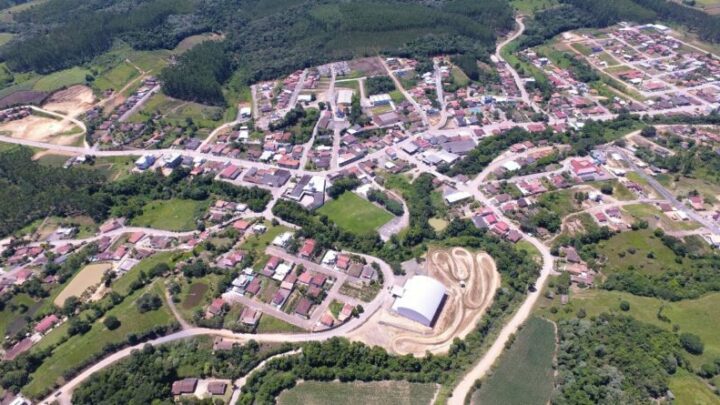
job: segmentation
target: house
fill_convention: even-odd
[[[513,243],[517,243],[518,242],[522,239],[522,235],[516,230],[511,230],[507,233],[506,238],[507,240]]]
[[[329,328],[333,327],[335,321],[331,314],[327,313],[321,317],[320,322],[323,325]]]
[[[262,312],[249,307],[245,307],[242,312],[240,318],[241,323],[248,326],[255,327],[257,324],[262,314]]]
[[[59,318],[55,314],[51,314],[42,319],[38,323],[34,328],[35,333],[44,334],[47,332],[58,323],[60,322]]]
[[[185,378],[187,379],[180,380],[173,382],[171,391],[173,395],[177,395],[190,394],[194,393],[198,383],[198,378]]]
[[[235,221],[232,226],[235,229],[239,231],[244,232],[251,226],[251,222],[241,219],[236,221]]]
[[[570,162],[571,168],[575,175],[579,177],[584,177],[593,175],[598,174],[599,170],[590,160],[584,159],[572,159]]]
[[[319,288],[323,287],[327,279],[326,275],[321,274],[317,274],[312,277],[312,278],[309,285],[314,286]]]
[[[345,270],[348,268],[350,261],[350,257],[346,255],[340,255],[337,257],[336,266],[340,269]]]
[[[145,235],[143,232],[135,232],[131,234],[128,239],[128,243],[133,244],[135,244],[141,240]]]
[[[232,180],[234,180],[239,176],[241,172],[241,168],[232,164],[229,164],[225,169],[224,168],[220,174],[220,178]]]
[[[702,211],[705,209],[703,199],[700,195],[696,195],[694,196],[689,197],[689,201],[693,209],[697,211]]]
[[[281,288],[277,290],[272,299],[272,305],[276,306],[278,309],[282,307],[291,293],[291,291],[284,289]]]
[[[354,306],[348,303],[345,303],[342,309],[339,314],[338,319],[339,321],[343,322],[350,317],[351,317],[354,309]]]
[[[313,277],[313,276],[310,272],[306,271],[299,276],[297,280],[300,284],[307,285],[309,285]]]
[[[304,297],[302,298],[301,298],[296,307],[295,312],[298,315],[307,319],[310,315],[310,311],[313,303],[306,298]]]
[[[577,252],[574,247],[564,247],[562,251],[564,252],[566,261],[570,262],[571,263],[579,263],[582,261],[578,253]]]
[[[257,295],[259,292],[261,288],[261,283],[260,279],[256,277],[248,283],[247,287],[245,288],[245,292],[253,295]]]
[[[316,246],[316,241],[313,239],[306,239],[298,253],[298,256],[304,258],[309,259],[314,251]]]
[[[207,311],[210,315],[215,316],[219,315],[222,311],[225,303],[223,299],[221,298],[217,298],[212,301],[212,302],[208,308]]]

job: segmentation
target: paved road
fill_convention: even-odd
[[[122,115],[118,120],[119,122],[123,122],[130,118],[134,114],[139,111],[146,102],[156,93],[160,91],[160,85],[157,85],[151,89],[131,108]]]
[[[518,30],[512,34],[498,45],[496,49],[495,55],[497,59],[504,62],[511,73],[520,92],[523,102],[532,107],[535,112],[539,112],[540,110],[538,106],[531,102],[530,98],[523,81],[517,72],[502,56],[501,52],[503,48],[523,34],[525,29],[522,16],[516,17],[516,22],[518,25]]]
[[[674,195],[657,181],[654,177],[647,174],[642,168],[638,167],[634,160],[634,157],[629,156],[623,148],[611,147],[608,149],[620,154],[628,163],[634,172],[635,172],[648,182],[651,187],[678,210],[683,212],[691,219],[699,223],[716,235],[720,235],[720,227],[713,221],[701,215],[689,207],[688,207],[676,199]]]
[[[357,319],[353,319],[333,329],[314,333],[289,334],[277,333],[259,334],[237,333],[224,329],[192,328],[182,330],[169,335],[152,340],[148,342],[123,349],[104,358],[86,369],[40,402],[46,405],[56,400],[62,405],[71,404],[72,391],[95,373],[131,355],[133,350],[140,350],[145,344],[158,345],[193,337],[202,336],[214,336],[232,339],[242,342],[253,340],[260,342],[281,343],[287,342],[292,343],[301,343],[309,341],[323,341],[335,337],[342,337],[361,326],[381,308],[383,304],[392,298],[388,288],[383,288],[373,301],[364,305],[364,311]],[[345,252],[359,255],[369,262],[378,262],[385,281],[384,287],[393,287],[395,280],[392,269],[388,264],[374,257],[350,252]]]

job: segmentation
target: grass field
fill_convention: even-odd
[[[561,218],[578,211],[579,209],[575,203],[575,200],[573,196],[574,190],[561,190],[546,193],[541,195],[539,199],[540,205],[556,213]]]
[[[51,92],[66,87],[78,84],[84,84],[86,76],[91,73],[89,70],[79,67],[75,67],[60,71],[50,74],[39,79],[33,86],[33,90]]]
[[[186,282],[181,285],[180,304],[176,307],[185,320],[191,321],[196,310],[203,309],[212,301],[220,275],[210,274],[201,278],[193,279],[192,283]]]
[[[86,266],[75,275],[70,282],[54,300],[54,304],[59,307],[62,307],[66,299],[72,296],[80,297],[87,289],[100,283],[106,270],[112,269],[112,264],[108,263],[94,263]]]
[[[201,201],[177,199],[172,199],[168,200],[159,200],[150,202],[143,207],[143,214],[132,219],[132,225],[174,231],[189,231],[195,229],[196,225],[195,221],[200,218],[208,207],[208,201]]]
[[[130,117],[130,121],[137,122],[144,122],[156,113],[162,114],[165,120],[176,125],[184,125],[187,118],[191,118],[199,128],[214,128],[219,125],[223,118],[223,108],[219,107],[209,106],[197,103],[184,101],[171,98],[159,92],[152,96],[143,107],[142,110]]]
[[[685,353],[691,364],[696,367],[704,363],[720,357],[720,336],[716,332],[716,327],[720,322],[720,313],[716,309],[720,304],[720,293],[714,293],[708,294],[698,299],[675,302],[669,302],[654,298],[637,296],[622,292],[599,290],[583,290],[570,296],[570,302],[566,305],[561,305],[558,296],[551,300],[542,296],[537,305],[537,313],[552,320],[569,319],[574,318],[577,311],[582,308],[586,311],[588,318],[604,312],[626,314],[635,318],[640,321],[652,324],[671,331],[674,325],[679,326],[679,332],[689,332],[699,335],[706,346],[703,355],[696,356]],[[619,306],[621,301],[627,301],[630,305],[630,310],[626,312],[620,311]],[[662,314],[668,318],[671,322],[663,322],[657,317],[662,306]],[[549,311],[552,305],[559,309],[555,315]]]
[[[612,196],[617,199],[623,201],[633,200],[637,198],[634,193],[622,184],[615,179],[607,181],[595,182],[587,183],[591,186],[595,188],[599,191],[603,184],[611,184],[613,188]]]
[[[125,61],[103,73],[98,77],[97,77],[93,83],[93,87],[98,90],[103,91],[110,89],[119,90],[125,86],[129,82],[133,79],[139,76],[139,73],[135,67]]]
[[[278,319],[264,313],[258,323],[257,329],[257,333],[295,333],[304,332],[304,329],[286,322],[282,320]]]
[[[678,268],[683,265],[675,263],[676,254],[666,246],[655,236],[651,230],[641,230],[621,233],[600,244],[598,252],[607,257],[607,263],[604,269],[605,274],[625,270],[632,266],[635,270],[647,273],[657,273]],[[652,251],[654,258],[647,257]],[[631,248],[635,249],[634,253],[630,252]]]
[[[351,192],[346,192],[336,199],[322,206],[318,211],[321,215],[326,215],[339,226],[347,231],[358,234],[363,234],[372,232],[392,219],[393,215],[368,201]]]
[[[677,373],[670,378],[669,387],[676,399],[672,403],[675,405],[703,405],[720,404],[720,397],[714,394],[708,386],[699,378],[691,374],[683,369],[679,369]]]
[[[164,297],[162,282],[156,281],[155,283],[130,295],[120,304],[106,314],[115,316],[121,321],[121,326],[111,332],[98,320],[86,334],[73,336],[64,343],[56,348],[53,352],[33,374],[31,382],[23,388],[22,392],[32,397],[38,396],[55,383],[62,381],[63,374],[68,370],[86,361],[94,355],[100,353],[106,344],[124,341],[129,333],[136,333],[146,331],[156,326],[169,324],[173,319],[165,303],[160,309],[143,313],[138,312],[135,302],[144,292],[151,291],[159,296]]]
[[[403,381],[359,382],[350,383],[306,381],[289,390],[283,392],[278,398],[278,405],[332,405],[344,403],[348,403],[382,405],[399,405],[403,404],[412,405],[429,404],[432,399],[437,388],[434,384],[422,384]]]
[[[472,403],[477,404],[529,405],[533,404],[544,405],[549,401],[553,386],[553,376],[552,361],[555,348],[555,333],[553,324],[540,318],[531,318],[517,335],[513,345],[500,358],[494,371],[483,383],[480,389],[473,394]]]
[[[470,80],[468,76],[459,67],[455,66],[453,66],[451,70],[452,80],[453,78],[454,83],[461,87],[463,87],[467,86],[470,82]]]
[[[269,222],[266,222],[267,230],[265,233],[248,237],[241,246],[242,250],[253,253],[255,257],[259,257],[263,255],[266,247],[269,246],[273,239],[277,236],[283,233],[291,230],[292,229],[282,226],[271,226]]]
[[[25,315],[30,315],[32,311],[30,310],[23,312],[24,309],[29,309],[37,306],[36,302],[31,297],[26,294],[16,294],[10,301],[6,303],[5,308],[0,313],[0,337],[3,337],[7,334],[12,334],[26,323],[24,319],[23,319]]]

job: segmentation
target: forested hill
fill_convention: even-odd
[[[605,27],[623,21],[629,21],[643,23],[665,22],[681,25],[696,33],[700,39],[715,43],[720,42],[720,16],[707,14],[700,10],[682,5],[674,1],[662,0],[560,0],[561,5],[537,13],[529,23],[523,42],[523,46],[534,46],[562,32],[583,27]]]
[[[334,0],[50,0],[16,14],[13,23],[5,23],[4,29],[19,34],[14,41],[1,49],[0,56],[13,71],[34,71],[46,73],[83,63],[108,50],[120,39],[137,49],[172,48],[182,39],[192,34],[213,30],[226,34],[221,48],[232,63],[232,70],[241,69],[248,74],[248,80],[275,78],[296,69],[329,61],[384,52],[412,56],[442,53],[470,54],[485,59],[494,46],[497,33],[511,30],[513,26],[512,9],[507,0],[442,0],[433,2],[414,0],[355,0],[350,2]],[[225,77],[214,69],[203,68],[188,57],[186,61],[190,67],[181,67],[182,75],[176,74],[171,77],[198,78],[215,89],[209,89],[178,83],[170,87],[177,90],[173,95],[186,98],[197,98],[202,101],[216,101],[217,89],[211,82]],[[197,52],[196,57],[205,57],[218,49]]]

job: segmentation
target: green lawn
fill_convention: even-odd
[[[60,71],[50,74],[39,79],[33,86],[33,90],[51,92],[66,87],[78,84],[84,84],[85,82],[86,75],[91,74],[89,70],[79,67],[74,67],[72,68]]]
[[[373,232],[393,218],[392,214],[376,206],[370,202],[351,192],[346,192],[337,199],[329,202],[319,209],[317,213],[327,216],[339,226],[347,231],[357,234],[363,234]]]
[[[696,356],[685,353],[686,357],[694,367],[698,367],[705,362],[709,362],[716,358],[720,357],[720,336],[716,330],[716,325],[720,324],[720,312],[716,310],[720,304],[720,293],[711,293],[697,299],[674,302],[665,301],[655,298],[636,296],[628,293],[595,289],[596,290],[584,290],[570,295],[570,302],[566,305],[561,305],[558,296],[551,300],[541,296],[536,311],[541,315],[553,320],[572,319],[580,308],[584,309],[589,317],[596,316],[604,312],[626,314],[635,318],[640,321],[652,324],[671,331],[674,325],[679,326],[679,332],[689,332],[699,335],[706,346],[703,355]],[[630,309],[625,313],[618,308],[622,300],[630,303]],[[663,322],[657,316],[662,306],[662,314],[668,318],[671,322]],[[559,310],[554,315],[549,309],[554,306]]]
[[[467,86],[470,82],[470,80],[468,76],[459,67],[455,66],[453,66],[451,70],[451,72],[454,83],[461,87],[463,87]]]
[[[613,188],[612,196],[617,199],[623,201],[633,200],[637,198],[634,193],[622,184],[615,179],[607,181],[593,182],[587,183],[591,186],[595,188],[599,191],[603,184],[611,184]]]
[[[0,313],[0,337],[4,337],[6,333],[11,334],[16,331],[26,323],[24,319],[26,315],[32,315],[30,310],[34,307],[36,311],[38,307],[36,302],[31,297],[26,294],[16,294],[12,299],[7,302],[5,308]],[[21,311],[20,307],[29,309],[25,312]],[[11,310],[11,306],[16,306],[15,311]]]
[[[574,190],[567,190],[553,191],[541,195],[539,199],[540,205],[556,213],[561,218],[578,211],[579,209],[575,202],[574,195]]]
[[[433,384],[410,383],[403,381],[357,382],[350,383],[306,381],[289,390],[284,391],[278,398],[278,405],[332,405],[346,403],[382,405],[406,405],[429,404],[438,388]]]
[[[103,347],[109,343],[116,343],[124,341],[129,333],[138,333],[146,331],[156,326],[170,324],[173,318],[165,303],[160,309],[140,314],[134,302],[145,292],[150,291],[164,298],[163,283],[158,281],[144,289],[139,290],[129,296],[120,304],[106,314],[113,315],[120,319],[121,325],[117,330],[109,331],[99,320],[94,323],[91,330],[84,335],[76,335],[55,349],[50,357],[33,373],[31,382],[22,389],[23,393],[31,397],[36,397],[42,394],[57,382],[61,382],[63,374],[70,369],[88,360],[92,356],[101,352]]]
[[[208,201],[201,201],[177,199],[172,199],[168,200],[158,200],[150,202],[144,206],[142,215],[136,217],[131,221],[133,226],[140,226],[173,231],[189,231],[196,228],[196,222],[204,213],[208,206]]]
[[[258,324],[257,329],[257,333],[296,333],[303,332],[305,331],[301,328],[266,314],[263,314]]]
[[[493,372],[483,383],[480,389],[473,394],[472,403],[477,404],[530,405],[534,404],[541,405],[548,403],[553,386],[553,377],[552,361],[555,348],[555,333],[553,324],[540,318],[531,318],[517,335],[513,344],[500,358]]]
[[[672,403],[675,405],[703,405],[720,404],[720,397],[713,393],[709,387],[700,378],[680,368],[677,373],[670,378],[669,387],[676,399]]]
[[[258,258],[263,255],[266,248],[272,241],[275,237],[283,233],[292,230],[284,226],[273,226],[268,222],[265,223],[268,229],[264,234],[250,236],[242,243],[241,249],[247,252],[251,252]]]
[[[663,244],[661,240],[653,235],[652,231],[646,229],[636,231],[624,232],[616,235],[604,242],[600,242],[598,252],[607,258],[607,263],[603,271],[607,274],[619,271],[625,271],[632,265],[635,270],[647,273],[657,273],[678,268],[682,265],[675,263],[676,256],[673,251]],[[650,252],[654,254],[655,258],[647,257]],[[633,254],[630,249],[636,249]]]

